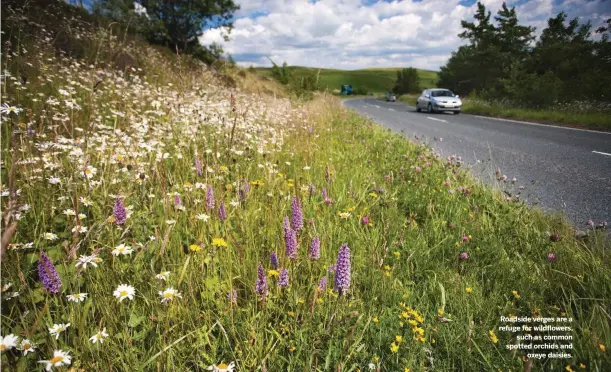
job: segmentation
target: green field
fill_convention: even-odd
[[[352,70],[324,69],[320,69],[320,78],[319,83],[322,88],[331,91],[338,89],[344,84],[351,84],[354,90],[363,86],[369,93],[378,93],[385,92],[392,89],[396,79],[396,72],[402,68],[370,68],[372,69]],[[437,72],[425,70],[418,70],[421,88],[435,87],[437,79]],[[292,66],[289,68],[293,76],[298,77],[313,72],[317,73],[318,69],[306,67]],[[255,70],[265,76],[271,76],[271,68],[256,68]]]

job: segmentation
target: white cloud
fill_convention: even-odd
[[[236,0],[241,8],[236,14],[236,20],[228,42],[223,42],[223,31],[208,29],[200,39],[203,44],[220,43],[241,65],[270,66],[269,57],[280,63],[284,61],[291,65],[352,69],[371,67],[397,67],[410,66],[427,69],[437,69],[446,62],[450,55],[463,41],[457,36],[461,31],[460,20],[471,19],[476,9],[476,5],[465,6],[460,4],[461,0],[386,1],[354,0]],[[528,1],[510,0],[507,5],[518,4],[516,10],[521,23],[536,26],[539,33],[546,25],[546,20],[562,10],[568,11],[569,17],[584,16],[583,20],[596,18],[600,21],[611,16],[607,0],[594,0],[584,3],[580,0],[567,0],[556,6],[552,0],[532,0]],[[493,14],[502,6],[503,0],[481,0]]]

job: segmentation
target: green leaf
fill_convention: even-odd
[[[131,313],[128,322],[128,326],[133,328],[136,327],[143,322],[146,318],[145,316],[134,314],[136,313]]]

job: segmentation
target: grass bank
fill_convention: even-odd
[[[591,229],[585,240],[574,240],[572,228],[563,219],[550,217],[475,182],[454,158],[442,159],[422,144],[414,143],[342,108],[338,99],[323,94],[306,103],[234,89],[202,66],[179,70],[178,60],[168,59],[142,44],[111,44],[145,57],[141,74],[127,74],[107,63],[92,66],[74,58],[56,54],[51,38],[35,37],[20,60],[12,60],[13,50],[3,49],[3,65],[12,66],[2,87],[9,109],[2,113],[3,246],[2,257],[2,369],[29,372],[49,363],[69,365],[76,370],[204,370],[235,362],[236,371],[294,371],[517,370],[548,371],[583,365],[593,371],[609,366],[611,271],[604,231]],[[516,344],[515,333],[499,331],[502,316],[571,318],[571,358],[534,360],[520,351],[508,351],[505,345]],[[30,66],[29,83],[24,85],[18,66]],[[96,36],[80,29],[79,37],[96,41]]]
[[[609,108],[601,109],[595,107],[591,107],[588,103],[579,104],[575,103],[568,106],[559,106],[554,108],[544,109],[535,109],[512,107],[508,105],[495,103],[486,102],[478,99],[471,99],[467,98],[463,100],[464,105],[462,111],[466,113],[496,117],[532,121],[547,124],[561,125],[580,128],[591,129],[606,131],[611,131],[611,111]]]

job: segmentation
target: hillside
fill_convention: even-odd
[[[354,90],[360,87],[364,88],[371,93],[382,93],[391,90],[396,80],[396,74],[401,68],[372,68],[374,69],[352,70],[320,69],[319,85],[331,91],[338,89],[344,84],[351,84]],[[435,87],[437,79],[437,72],[424,70],[418,70],[419,75],[422,88],[431,87]],[[318,72],[318,69],[305,67],[291,66],[289,68],[294,77],[302,76],[307,72]],[[271,68],[255,68],[256,71],[264,76],[271,76]]]

